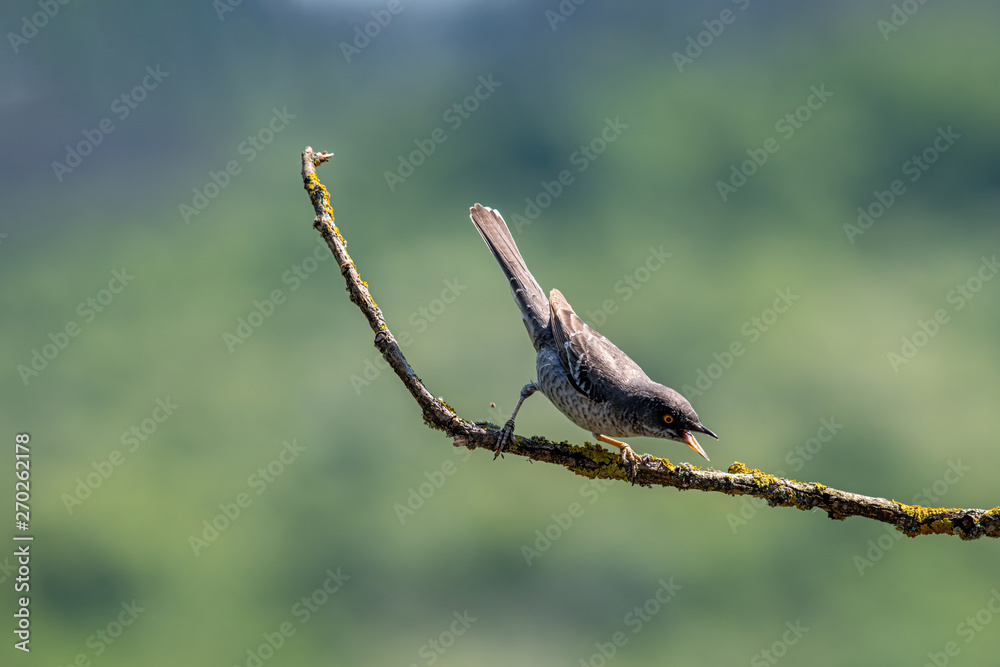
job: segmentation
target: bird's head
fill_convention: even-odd
[[[638,424],[643,431],[641,435],[668,439],[684,443],[707,460],[710,459],[695,438],[693,432],[703,433],[719,439],[714,433],[703,425],[690,403],[680,394],[674,390],[652,382],[653,386],[648,394],[639,399],[637,407]]]

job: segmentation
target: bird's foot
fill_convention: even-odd
[[[649,454],[637,455],[629,445],[625,444],[621,448],[621,462],[626,471],[628,479],[635,485],[640,464],[646,462],[649,458]]]
[[[503,427],[497,437],[494,460],[498,457],[502,455],[508,444],[513,439],[514,421],[512,420],[508,420]]]
[[[640,464],[649,460],[649,454],[637,455],[627,443],[623,442],[595,432],[594,435],[599,442],[612,445],[619,448],[620,452],[622,466],[625,467],[627,478],[635,485]]]

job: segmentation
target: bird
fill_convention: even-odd
[[[675,390],[651,380],[638,364],[605,337],[582,321],[558,289],[552,289],[547,298],[525,263],[502,216],[498,211],[477,203],[469,209],[471,219],[505,275],[536,354],[536,379],[523,386],[512,414],[497,437],[494,459],[502,453],[513,436],[515,419],[524,401],[540,390],[553,405],[575,424],[592,433],[598,441],[619,448],[622,464],[630,480],[635,482],[641,462],[648,461],[648,453],[639,457],[627,443],[615,438],[645,436],[682,442],[707,460],[708,456],[694,436],[694,432],[706,434],[718,440],[718,436],[704,426],[688,400]]]

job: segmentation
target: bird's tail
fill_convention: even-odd
[[[508,280],[512,294],[521,312],[524,323],[533,344],[537,350],[540,345],[540,339],[548,326],[550,313],[549,304],[541,288],[526,266],[502,217],[496,210],[477,204],[470,211],[470,217],[494,256]]]

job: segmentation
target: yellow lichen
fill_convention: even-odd
[[[947,513],[962,511],[957,508],[928,508],[916,505],[909,505],[893,500],[899,507],[901,511],[907,514],[918,522],[922,524],[934,516]]]
[[[749,474],[753,476],[754,484],[759,488],[764,488],[775,484],[779,484],[779,478],[773,475],[765,473],[757,469],[751,469],[741,462],[736,461],[728,469],[729,474]]]
[[[647,455],[647,462],[658,462],[671,472],[675,471],[679,466],[672,463],[669,459],[657,457],[651,455]],[[700,469],[689,464],[680,464],[684,466],[690,466],[691,469],[696,470]]]
[[[926,524],[920,524],[916,533],[909,533],[902,531],[910,537],[914,537],[917,535],[944,534],[955,535],[957,530],[949,519],[939,519]]]
[[[938,534],[946,533],[947,534],[954,534],[955,528],[950,520],[946,519],[934,520],[930,525],[934,532]]]
[[[728,468],[728,473],[733,474],[745,474],[753,472],[746,465],[741,462],[736,461]]]
[[[595,464],[596,468],[585,468],[569,467],[574,473],[590,478],[603,478],[627,480],[627,476],[618,456],[601,447],[586,442],[584,446],[566,445],[570,451],[589,460]]]
[[[331,223],[334,219],[334,212],[330,200],[328,191],[322,184],[315,173],[311,173],[306,176],[307,184],[307,188],[311,197],[320,199],[322,208],[325,213],[329,215]],[[339,231],[333,226],[333,231],[339,238]]]

